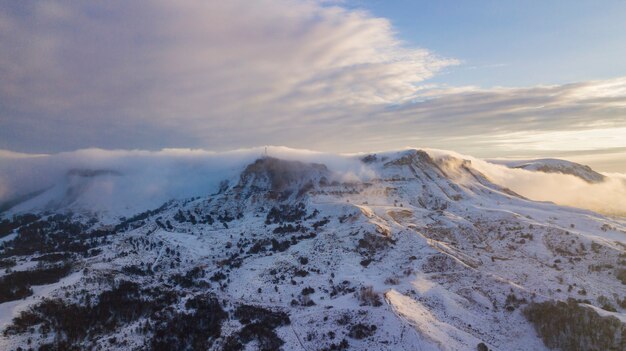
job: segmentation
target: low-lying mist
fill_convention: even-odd
[[[270,147],[266,149],[261,147],[218,153],[195,149],[166,149],[159,151],[88,149],[50,155],[33,156],[11,153],[0,153],[0,212],[3,205],[37,191],[46,190],[33,205],[39,208],[51,208],[70,205],[78,201],[77,205],[97,211],[104,210],[117,215],[154,208],[171,199],[180,199],[211,194],[218,190],[222,181],[227,180],[236,182],[240,173],[246,166],[267,153],[270,157],[307,162],[325,163],[330,169],[347,177],[359,177],[364,169],[358,160],[348,159],[344,156],[278,147]],[[15,205],[16,210],[30,210]]]
[[[201,150],[179,149],[166,149],[159,151],[135,151],[88,149],[50,155],[38,155],[34,157],[21,154],[0,153],[0,205],[30,193],[45,189],[47,190],[36,205],[43,208],[53,206],[59,197],[71,202],[71,192],[80,192],[83,207],[99,210],[106,209],[118,214],[154,208],[171,199],[180,199],[211,194],[217,191],[223,180],[237,181],[239,174],[247,165],[266,153],[263,147],[218,153]],[[427,150],[434,158],[449,156],[471,160],[474,168],[484,174],[495,183],[508,188],[532,200],[553,202],[558,204],[588,209],[610,215],[626,215],[626,174],[608,174],[605,182],[593,184],[571,175],[536,172],[511,168],[449,151]],[[375,169],[359,161],[358,155],[342,155],[270,146],[267,150],[269,156],[283,159],[322,163],[342,177],[352,180],[361,179],[371,179],[375,174]],[[29,210],[16,206],[16,210]]]
[[[472,157],[448,151],[436,150],[427,150],[434,157],[449,155],[460,158],[471,160],[474,168],[482,173],[495,183],[508,188],[529,199],[539,201],[550,201],[557,204],[586,209],[605,214],[622,216],[626,215],[626,175],[618,173],[603,173],[606,177],[605,181],[600,183],[590,183],[576,176],[558,173],[548,173],[511,168],[504,165],[496,164]]]
[[[590,183],[572,175],[536,172],[519,169],[511,169],[505,166],[495,165],[483,161],[476,163],[475,167],[486,175],[496,183],[504,186],[532,200],[545,201],[551,201],[558,204],[588,209],[610,215],[626,215],[626,176],[621,174],[603,174],[607,177],[602,183]]]

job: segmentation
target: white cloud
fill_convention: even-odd
[[[42,190],[46,191],[23,208],[18,207],[11,209],[17,211],[29,211],[33,208],[40,209],[67,203],[84,210],[105,211],[112,215],[123,215],[155,208],[172,199],[182,199],[216,193],[222,181],[237,182],[243,168],[265,154],[266,148],[251,148],[218,153],[199,149],[165,149],[160,151],[87,149],[33,157],[0,154],[0,207],[6,201],[10,201]],[[272,146],[267,148],[269,155],[282,159],[326,164],[339,177],[357,177],[369,172],[357,158],[348,158],[342,155]],[[76,177],[72,174],[98,172],[98,177]],[[70,192],[80,194],[79,199],[68,200]],[[68,192],[70,188],[76,189]]]
[[[256,140],[293,126],[300,128],[353,111],[350,106],[395,103],[412,98],[416,92],[416,85],[455,61],[438,57],[426,50],[407,47],[396,38],[388,21],[359,11],[351,11],[310,1],[276,0],[185,1],[67,3],[61,2],[5,4],[0,19],[2,25],[0,63],[3,79],[0,89],[0,101],[4,107],[1,118],[2,124],[32,139],[42,136],[44,142],[63,148],[96,145],[161,147],[174,144],[202,145],[234,147],[248,139]],[[19,145],[19,139],[6,135],[11,142]]]
[[[618,137],[601,142],[588,130],[626,128],[626,78],[561,85],[510,88],[446,87],[427,82],[431,77],[459,61],[440,57],[426,49],[411,47],[397,38],[389,21],[361,11],[341,8],[341,1],[271,0],[247,1],[147,1],[125,2],[117,0],[106,2],[0,2],[0,148],[30,152],[56,152],[90,147],[158,150],[167,147],[197,147],[220,150],[269,144],[343,152],[394,149],[406,146],[451,149],[487,157],[544,149],[547,155],[557,150],[545,150],[546,140],[528,139],[525,135],[561,138],[550,143],[553,148],[568,142],[568,132],[587,134],[586,149],[623,147]]]
[[[624,147],[624,138],[620,136],[626,125],[626,77],[611,80],[586,82],[573,84],[519,88],[498,88],[484,89],[473,87],[434,88],[423,93],[423,99],[385,112],[384,119],[390,124],[387,128],[398,132],[396,137],[419,142],[422,146],[457,150],[486,157],[527,153],[531,151],[543,150],[545,155],[555,154],[567,150],[585,150]]]
[[[174,197],[179,199],[210,194],[216,191],[223,180],[237,181],[240,173],[246,166],[264,154],[264,147],[223,152],[212,152],[199,149],[166,149],[161,151],[88,149],[36,157],[3,157],[0,153],[0,203],[42,189],[50,189],[33,204],[46,207],[48,203],[67,197],[66,190],[71,186],[78,187],[82,185],[81,206],[93,210],[105,210],[118,215],[155,208]],[[436,158],[451,155],[457,158],[471,160],[474,168],[483,173],[495,183],[508,188],[532,200],[554,202],[558,204],[588,209],[608,214],[624,215],[626,211],[626,174],[608,174],[605,182],[591,184],[571,175],[527,171],[490,163],[477,158],[448,151],[428,149],[427,152]],[[270,156],[283,159],[324,164],[339,177],[368,180],[375,176],[377,170],[359,161],[358,155],[325,153],[281,147],[268,147]],[[110,174],[87,180],[71,178],[71,170],[109,171]]]
[[[482,161],[473,161],[474,166],[496,183],[506,187],[530,199],[538,201],[550,201],[558,204],[587,209],[606,214],[624,216],[626,212],[626,176],[622,174],[608,174],[604,182],[598,183],[589,183],[575,176],[563,174],[536,172],[519,169],[511,169],[505,166],[492,164]]]
[[[609,215],[625,216],[626,212],[626,174],[620,173],[604,173],[605,181],[597,183],[590,183],[574,175],[558,173],[547,173],[507,167],[501,164],[497,164],[467,155],[449,151],[433,149],[427,149],[428,154],[437,159],[448,156],[452,156],[459,159],[470,160],[472,167],[483,174],[494,183],[507,188],[533,201],[547,201],[562,205],[586,209]]]

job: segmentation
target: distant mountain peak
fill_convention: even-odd
[[[589,183],[600,183],[606,180],[605,176],[593,170],[591,167],[566,160],[546,158],[548,159],[542,159],[519,161],[507,161],[503,163],[512,168],[523,169],[531,171],[536,171],[546,173],[556,173],[572,175],[584,180]]]

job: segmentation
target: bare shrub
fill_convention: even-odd
[[[382,305],[381,299],[379,295],[374,291],[372,286],[367,286],[361,288],[356,294],[356,296],[360,302],[360,306],[372,306],[377,307]]]
[[[399,284],[399,279],[396,277],[389,277],[385,279],[385,284],[390,285],[395,285]]]

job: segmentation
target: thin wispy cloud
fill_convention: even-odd
[[[447,142],[456,146],[475,147],[496,141],[504,148],[516,145],[523,148],[525,143],[527,149],[565,150],[557,146],[568,142],[568,148],[577,147],[583,150],[591,147],[608,148],[626,146],[624,139],[615,137],[626,125],[626,78],[572,84],[519,88],[499,88],[483,89],[475,87],[454,87],[448,88],[438,87],[422,94],[425,99],[403,105],[386,113],[387,120],[400,126],[413,126],[421,131],[428,140],[443,148]],[[575,138],[594,140],[594,145],[584,141],[572,142]],[[437,142],[437,137],[446,137],[445,143]],[[411,129],[397,128],[405,131]]]

